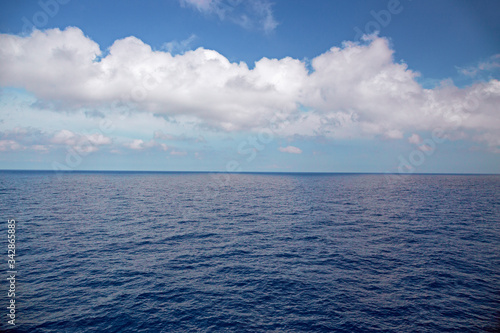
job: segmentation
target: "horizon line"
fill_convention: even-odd
[[[366,172],[332,171],[207,171],[209,170],[201,171],[169,170],[63,170],[41,169],[0,169],[0,172],[42,172],[65,173],[202,173],[206,174],[210,173],[227,174],[319,174],[340,174],[363,175],[396,175],[401,176],[424,175],[491,175],[498,176],[500,173],[471,173],[449,172],[416,172],[412,173],[410,172],[406,173],[394,172]]]

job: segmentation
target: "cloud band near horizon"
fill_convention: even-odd
[[[135,113],[153,114],[176,119],[180,117],[191,119],[199,125],[217,131],[256,131],[268,127],[271,121],[276,135],[284,137],[310,137],[345,138],[376,137],[391,139],[402,139],[416,132],[431,131],[438,127],[444,129],[450,138],[461,138],[485,143],[493,151],[499,152],[500,140],[500,116],[497,109],[500,104],[500,84],[499,80],[479,81],[467,87],[461,88],[446,80],[433,89],[425,89],[417,82],[418,72],[412,70],[404,63],[396,62],[388,40],[377,36],[365,36],[362,42],[345,42],[339,47],[334,47],[312,59],[310,63],[289,57],[278,59],[262,58],[251,67],[243,62],[231,62],[217,51],[201,48],[174,55],[166,51],[156,50],[133,36],[118,40],[104,53],[100,46],[75,27],[69,27],[63,30],[55,29],[43,31],[36,30],[27,36],[0,34],[0,86],[21,88],[31,93],[49,109],[67,112],[88,108],[97,109],[106,116],[107,110],[119,108]],[[143,147],[144,143],[132,147]]]

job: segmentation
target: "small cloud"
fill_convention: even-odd
[[[76,135],[72,132],[68,130],[60,130],[55,134],[51,140],[51,143],[65,145],[63,144],[70,145],[74,145],[76,142]]]
[[[476,68],[457,68],[459,72],[463,75],[471,77],[473,77],[477,75],[478,71]]]
[[[500,68],[500,54],[497,54],[493,56],[488,60],[484,62],[481,62],[478,66],[479,70],[486,71],[494,70],[495,69]]]
[[[13,140],[0,140],[0,151],[11,151],[22,150],[24,147],[20,145],[20,144]]]
[[[82,154],[94,152],[99,150],[99,146],[108,145],[112,144],[112,139],[103,135],[98,133],[90,134],[85,134],[75,133],[66,129],[61,130],[51,133],[47,133],[35,128],[28,127],[26,128],[17,127],[9,131],[0,132],[1,145],[0,150],[30,150],[44,153],[55,147],[62,146],[67,146]]]
[[[500,69],[500,54],[496,54],[488,58],[487,60],[479,62],[477,65],[473,66],[465,67],[466,68],[457,67],[457,70],[462,74],[469,77],[473,78],[481,74],[486,73],[490,73],[499,69]]]
[[[399,139],[403,138],[403,133],[399,130],[390,130],[385,133],[385,137],[389,139]]]
[[[208,11],[213,10],[213,9],[218,1],[214,0],[180,0],[181,6],[191,5],[200,11]]]
[[[98,151],[100,149],[97,147],[104,145],[110,145],[112,142],[111,138],[110,138],[98,133],[90,134],[80,134],[64,129],[55,133],[49,141],[53,144],[58,145],[63,145],[70,146],[78,152],[83,153],[89,153]]]
[[[417,145],[421,143],[422,141],[421,137],[417,134],[412,134],[408,139],[408,141],[409,143]]]
[[[175,140],[175,137],[172,135],[165,133],[164,133],[160,130],[158,130],[154,132],[154,139],[163,140]]]
[[[153,140],[151,140],[148,142],[146,142],[140,139],[135,139],[131,142],[123,144],[126,147],[133,150],[142,150],[159,146],[164,150],[165,150],[169,148],[165,145],[159,144]]]
[[[278,150],[285,153],[297,154],[301,154],[302,152],[302,150],[300,148],[292,146],[289,146],[285,147],[279,147]]]
[[[112,139],[101,134],[95,133],[91,135],[86,136],[88,137],[87,138],[92,144],[97,145],[108,145],[112,143]]]
[[[418,149],[424,152],[428,152],[434,150],[434,148],[429,145],[425,144],[418,146]]]
[[[180,0],[181,7],[191,7],[203,13],[216,15],[221,21],[228,20],[248,30],[256,28],[267,33],[274,31],[279,23],[275,20],[272,8],[272,3],[267,0],[184,0]]]
[[[257,12],[260,18],[259,23],[263,30],[267,33],[274,31],[278,25],[278,23],[275,19],[273,15],[272,8],[271,9],[272,4],[266,1],[256,1],[252,2],[254,10]]]
[[[191,36],[186,39],[179,42],[176,40],[163,44],[162,49],[163,49],[171,54],[182,54],[186,52],[187,51],[191,50],[192,46],[192,42],[193,43],[197,37],[197,36],[193,34]]]
[[[125,146],[131,149],[136,150],[142,150],[144,147],[144,141],[139,139],[135,139],[130,143],[125,144]]]
[[[31,150],[32,149],[36,151],[43,152],[48,152],[48,148],[46,146],[42,145],[35,145],[31,146]]]
[[[172,155],[179,156],[183,156],[187,155],[187,152],[183,151],[179,151],[173,150],[169,153]]]

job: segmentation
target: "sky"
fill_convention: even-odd
[[[268,172],[483,173],[500,173],[500,2],[493,0],[474,1],[384,0],[369,1],[229,0],[154,0],[150,1],[54,0],[26,1],[5,0],[0,3],[0,169]]]

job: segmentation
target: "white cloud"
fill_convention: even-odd
[[[105,136],[101,134],[96,133],[92,134],[79,134],[65,129],[55,133],[53,137],[50,139],[50,143],[57,145],[69,146],[76,150],[77,152],[82,153],[88,153],[95,152],[99,150],[99,146],[106,145],[110,145],[112,142],[111,138]]]
[[[228,20],[247,29],[257,28],[267,33],[274,31],[279,23],[275,20],[272,9],[272,4],[267,0],[180,0],[180,5],[194,8],[199,11],[208,14],[216,14],[220,20]]]
[[[97,145],[108,145],[112,143],[112,142],[111,138],[110,138],[98,133],[93,133],[95,134],[88,135],[87,138],[92,144]]]
[[[183,151],[172,150],[170,153],[172,155],[179,156],[183,156],[187,155],[187,152]]]
[[[278,23],[275,19],[273,15],[271,3],[264,1],[252,1],[253,7],[259,18],[259,22],[262,27],[264,31],[269,32],[274,31],[278,25]]]
[[[44,152],[48,152],[49,151],[48,147],[47,147],[43,145],[33,145],[31,148],[36,151]]]
[[[136,139],[129,143],[125,144],[125,146],[133,150],[142,150],[144,147],[144,141],[139,139]]]
[[[196,39],[196,35],[193,34],[188,38],[179,42],[175,40],[164,44],[162,48],[171,54],[181,54],[191,49],[191,46],[195,39]]]
[[[169,147],[165,144],[159,143],[154,140],[151,140],[146,142],[140,139],[135,139],[130,142],[123,143],[125,147],[134,150],[143,150],[158,147],[165,152],[168,148]]]
[[[273,123],[276,135],[287,136],[323,136],[333,138],[371,137],[404,138],[406,133],[430,131],[438,127],[444,129],[450,136],[465,133],[465,137],[497,146],[500,136],[500,83],[497,79],[476,83],[461,89],[446,81],[434,89],[425,89],[416,82],[417,73],[409,69],[406,64],[394,62],[393,51],[386,39],[372,36],[361,44],[348,42],[311,59],[312,72],[308,73],[305,62],[293,58],[273,59],[261,58],[251,70],[245,63],[233,63],[216,51],[200,48],[176,56],[164,51],[153,51],[150,46],[134,37],[117,40],[109,49],[108,55],[96,61],[101,52],[99,46],[76,28],[61,30],[34,31],[31,36],[21,37],[0,33],[0,85],[23,88],[35,94],[38,99],[59,105],[66,111],[87,108],[98,109],[106,118],[111,112],[125,112],[134,117],[134,126],[140,130],[141,117],[151,123],[152,113],[174,121],[180,119],[200,127],[229,131],[257,131]],[[54,140],[78,143],[78,137],[62,131]],[[111,141],[102,137],[87,137],[91,143],[105,143]],[[200,9],[220,2],[199,2]],[[135,147],[146,147],[143,141]],[[162,140],[169,140],[166,133]]]
[[[500,69],[500,54],[495,54],[488,59],[484,61],[479,62],[477,65],[464,68],[458,67],[459,72],[467,76],[474,77],[478,76],[478,74],[483,73],[488,73]]]
[[[435,148],[427,144],[422,144],[424,145],[421,145],[417,148],[420,149],[421,151],[428,152],[433,151]]]
[[[0,140],[0,151],[13,151],[20,150],[24,149],[24,147],[20,145],[20,144],[13,140]]]
[[[99,133],[85,134],[75,133],[69,130],[65,129],[50,133],[33,128],[23,128],[17,127],[9,131],[0,132],[0,150],[32,150],[46,152],[53,149],[69,147],[82,154],[86,154],[98,151],[100,146],[112,145],[112,139]]]
[[[182,6],[183,5],[189,5],[193,6],[199,10],[202,11],[212,11],[220,2],[220,0],[180,0]]]
[[[385,137],[391,139],[399,139],[403,138],[403,132],[399,130],[395,129],[390,129],[392,130],[388,130],[385,134]]]
[[[413,133],[415,134],[413,134],[408,138],[408,142],[414,144],[420,144],[422,141],[421,137],[417,134]]]
[[[302,152],[302,150],[300,148],[292,146],[288,146],[286,147],[280,147],[277,149],[281,152],[289,153],[294,154],[301,154]]]

